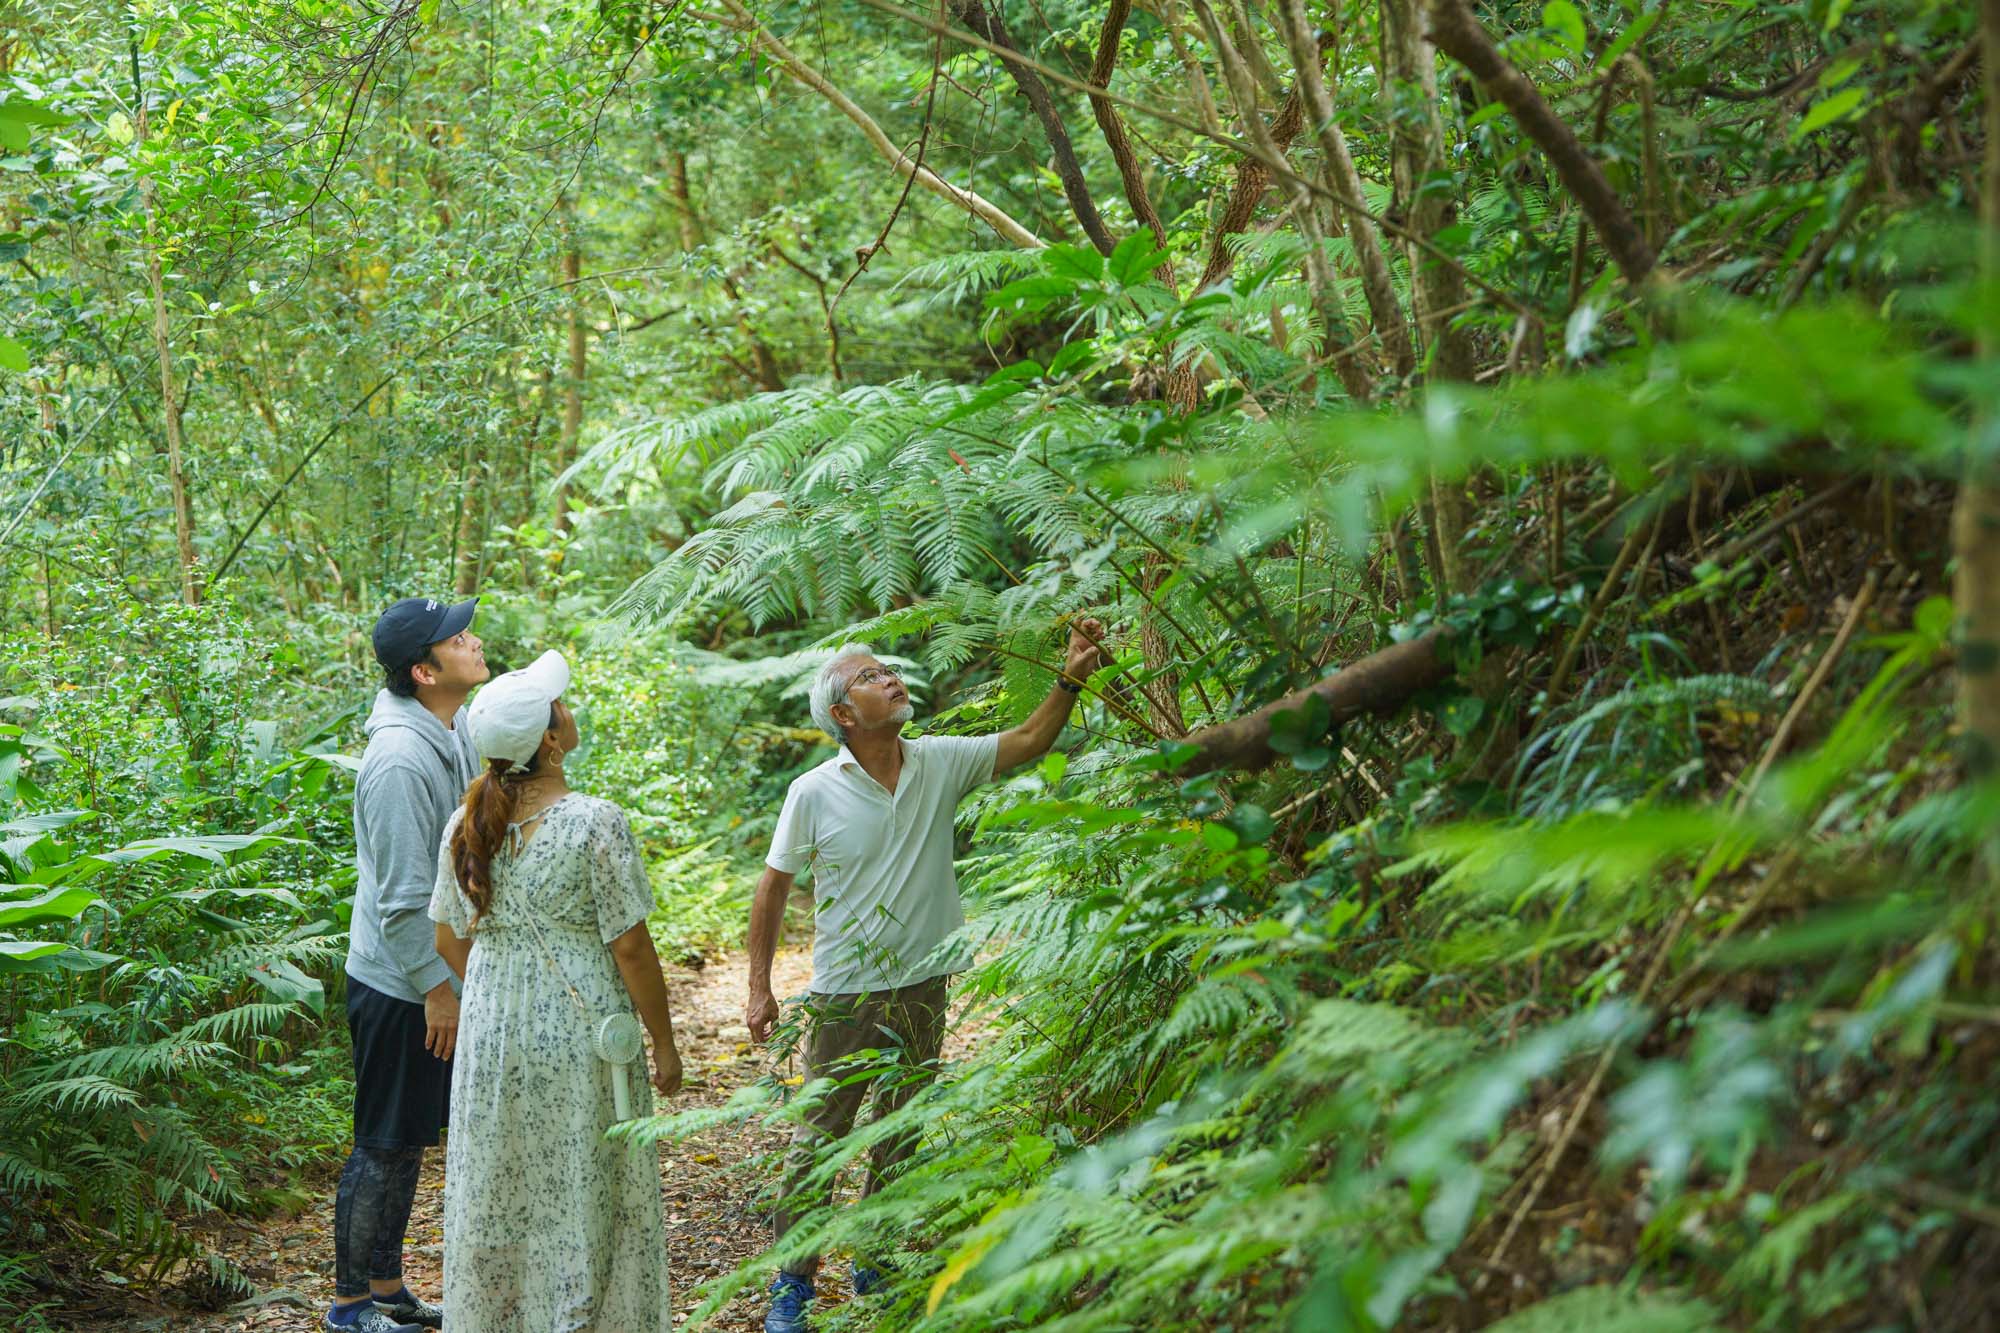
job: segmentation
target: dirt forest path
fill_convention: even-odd
[[[681,1327],[699,1302],[695,1289],[767,1247],[769,1228],[755,1206],[761,1178],[742,1164],[780,1145],[781,1136],[751,1123],[725,1127],[661,1148],[662,1193],[667,1221],[673,1309]],[[333,1173],[327,1172],[316,1204],[295,1216],[254,1222],[224,1221],[207,1229],[204,1240],[237,1264],[257,1285],[258,1295],[223,1312],[196,1317],[133,1313],[114,1324],[93,1324],[93,1328],[198,1329],[208,1333],[304,1333],[315,1328],[332,1295],[333,1250],[331,1237]],[[667,976],[687,1085],[673,1103],[675,1110],[718,1105],[766,1072],[767,1056],[749,1044],[742,1013],[747,983],[747,958],[739,952],[700,968],[670,967]],[[410,1230],[405,1270],[415,1290],[435,1300],[441,1291],[443,1153],[428,1153]],[[810,952],[789,942],[774,962],[773,987],[781,997],[799,994],[810,980]],[[761,1329],[763,1298],[760,1288],[743,1293],[705,1328],[731,1331]],[[846,1264],[828,1263],[821,1285],[822,1303],[847,1300]]]

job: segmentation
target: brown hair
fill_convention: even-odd
[[[474,910],[472,924],[475,929],[480,917],[491,908],[491,862],[505,841],[507,826],[514,821],[521,785],[542,773],[542,756],[538,750],[525,771],[511,773],[512,761],[504,758],[489,759],[489,770],[474,779],[463,800],[463,816],[452,834],[449,849],[456,880]],[[550,729],[557,725],[555,710],[551,705]]]

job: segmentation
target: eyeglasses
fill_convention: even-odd
[[[881,665],[864,669],[849,679],[847,688],[851,690],[854,686],[873,684],[892,679],[901,680],[901,671],[893,666]]]

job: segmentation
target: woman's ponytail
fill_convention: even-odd
[[[488,760],[489,768],[472,782],[463,800],[463,815],[451,838],[449,850],[457,883],[474,909],[472,924],[476,928],[479,918],[490,910],[492,899],[491,862],[505,843],[508,826],[514,822],[522,785],[543,772],[543,754],[538,750],[523,771],[513,772],[514,762],[499,756]],[[551,703],[549,726],[553,731],[558,721],[556,709]]]
[[[505,841],[507,827],[513,820],[518,801],[517,783],[533,774],[509,774],[512,762],[503,758],[490,759],[489,771],[478,776],[467,791],[463,804],[464,813],[450,841],[450,854],[458,884],[473,908],[473,926],[490,909],[492,896],[491,863]]]

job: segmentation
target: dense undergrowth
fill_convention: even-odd
[[[956,1328],[1476,1327],[1518,1310],[1516,1328],[1889,1325],[1985,1308],[1993,1110],[1991,791],[1960,784],[1947,683],[1952,619],[1940,542],[1964,380],[1917,352],[1927,331],[1840,306],[1763,319],[1744,309],[1690,307],[1673,342],[1634,348],[1595,370],[1488,394],[1436,394],[1426,414],[1181,424],[1099,406],[1038,366],[994,377],[1011,392],[910,386],[729,412],[734,435],[676,424],[669,447],[708,451],[716,483],[747,498],[632,592],[631,606],[676,616],[722,600],[839,625],[853,605],[927,594],[847,632],[911,645],[943,677],[990,644],[1006,659],[984,687],[955,697],[936,725],[981,730],[1017,717],[1047,689],[1051,618],[1084,608],[1122,626],[1122,679],[1105,678],[1071,749],[981,797],[966,813],[980,958],[962,985],[987,1039],[938,1089],[827,1155],[822,1188],[880,1135],[921,1128],[928,1148],[911,1174],[786,1241],[898,1255],[906,1282],[833,1326]],[[1273,719],[1269,772],[1206,772],[1203,727],[1441,625],[1455,669],[1401,706],[1337,723],[1312,696]],[[1466,557],[1494,574],[1470,597],[1402,596],[1369,524],[1419,496],[1433,468],[1475,498]],[[997,530],[1030,534],[1033,555],[993,591],[979,570]],[[1161,737],[1146,680],[1170,675],[1193,737]],[[743,1095],[735,1112],[790,1119],[777,1081]],[[1796,481],[1759,483],[1807,440],[1821,440]],[[1137,646],[1148,623],[1178,640],[1164,668]],[[1552,528],[1553,497],[1601,524]],[[854,549],[908,551],[908,564],[851,559]],[[713,1116],[653,1124],[672,1135]]]

